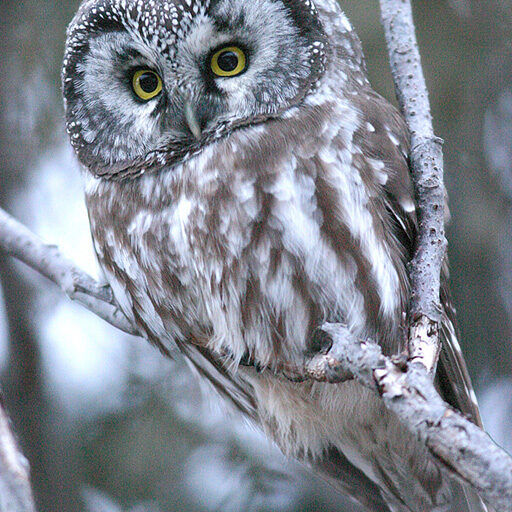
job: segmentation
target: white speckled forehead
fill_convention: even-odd
[[[148,42],[153,42],[163,52],[169,51],[177,40],[185,35],[193,19],[198,15],[206,13],[211,6],[221,2],[217,0],[86,0],[81,5],[74,19],[68,29],[68,48],[73,48],[76,44],[80,45],[88,35],[94,32],[96,28],[101,27],[104,31],[110,24],[114,30],[116,25],[121,25],[126,29],[132,28],[135,33],[139,33],[142,38]],[[301,12],[306,15],[316,17],[317,13],[313,0],[282,0],[284,5],[288,7],[293,13]]]
[[[135,37],[139,36],[164,54],[175,45],[176,40],[184,36],[194,17],[207,11],[210,5],[210,0],[176,0],[172,1],[152,0],[87,0],[81,6],[68,30],[68,47],[70,51],[84,43],[85,39],[99,29],[103,31],[121,29],[130,31]]]

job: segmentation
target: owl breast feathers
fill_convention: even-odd
[[[222,395],[260,425],[286,454],[307,461],[328,480],[372,511],[485,511],[477,496],[449,477],[374,396],[352,381],[337,385],[293,381],[293,369],[300,365],[314,329],[326,321],[343,323],[352,334],[377,340],[387,354],[403,351],[409,285],[406,267],[414,249],[416,223],[414,197],[408,169],[408,132],[397,110],[372,90],[367,80],[359,41],[334,0],[189,0],[184,1],[90,0],[83,3],[69,29],[63,77],[67,125],[72,144],[84,168],[86,199],[97,257],[122,309],[152,343],[168,356],[177,346],[198,373],[207,378]],[[478,409],[455,334],[446,286],[442,292],[445,311],[442,330],[443,348],[436,381],[445,399],[479,422]]]

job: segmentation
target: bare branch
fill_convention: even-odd
[[[4,511],[21,512],[35,512],[35,507],[32,494],[29,476],[29,467],[28,462],[22,454],[17,445],[10,427],[9,420],[3,406],[2,398],[0,396],[0,510]]]
[[[351,375],[361,384],[379,394],[387,408],[394,412],[407,429],[421,440],[433,456],[458,477],[470,484],[487,503],[502,512],[512,511],[512,459],[505,451],[498,447],[486,433],[443,401],[435,389],[431,377],[422,364],[413,363],[400,358],[390,358],[383,355],[380,346],[373,342],[357,340],[345,326],[340,324],[324,324],[321,329],[332,339],[332,346],[327,354],[317,354],[307,361],[305,367],[307,376],[322,382],[341,382]]]
[[[422,363],[430,371],[434,373],[440,351],[439,328],[441,311],[440,302],[440,273],[446,250],[446,242],[444,230],[444,200],[442,140],[434,135],[429,101],[414,29],[410,0],[380,0],[381,15],[388,47],[393,78],[397,97],[411,133],[411,165],[418,207],[419,232],[417,242],[418,249],[410,265],[411,283],[409,349],[411,359]]]
[[[78,302],[98,316],[114,326],[130,334],[139,335],[137,330],[122,313],[114,298],[111,288],[107,285],[101,285],[70,261],[64,257],[56,246],[43,243],[38,237],[2,209],[0,209],[0,249],[23,262],[55,283],[73,300]]]

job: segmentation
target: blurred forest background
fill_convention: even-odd
[[[358,510],[299,465],[286,460],[256,430],[237,417],[230,417],[212,400],[202,401],[198,386],[181,361],[166,361],[145,342],[125,336],[69,301],[54,286],[20,264],[0,255],[0,380],[20,443],[31,464],[34,487],[40,512],[277,511],[281,512]],[[417,32],[432,103],[436,133],[445,140],[446,181],[451,201],[452,220],[449,233],[453,293],[462,334],[462,342],[488,431],[505,449],[512,450],[512,30],[512,0],[418,0],[414,2]],[[18,217],[47,241],[54,243],[92,275],[98,274],[91,246],[78,169],[65,137],[59,77],[66,27],[79,3],[75,0],[1,0],[0,9],[1,116],[0,121],[0,205]],[[372,83],[385,97],[394,98],[377,0],[348,0],[340,2],[362,38]]]

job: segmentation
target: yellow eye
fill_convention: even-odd
[[[241,74],[246,68],[246,63],[247,61],[245,53],[239,48],[234,46],[223,48],[214,53],[211,59],[211,68],[214,74],[220,77],[232,77]]]
[[[135,93],[140,99],[147,101],[158,95],[162,89],[162,81],[159,75],[154,71],[147,69],[139,69],[133,75],[132,82],[132,86]]]

